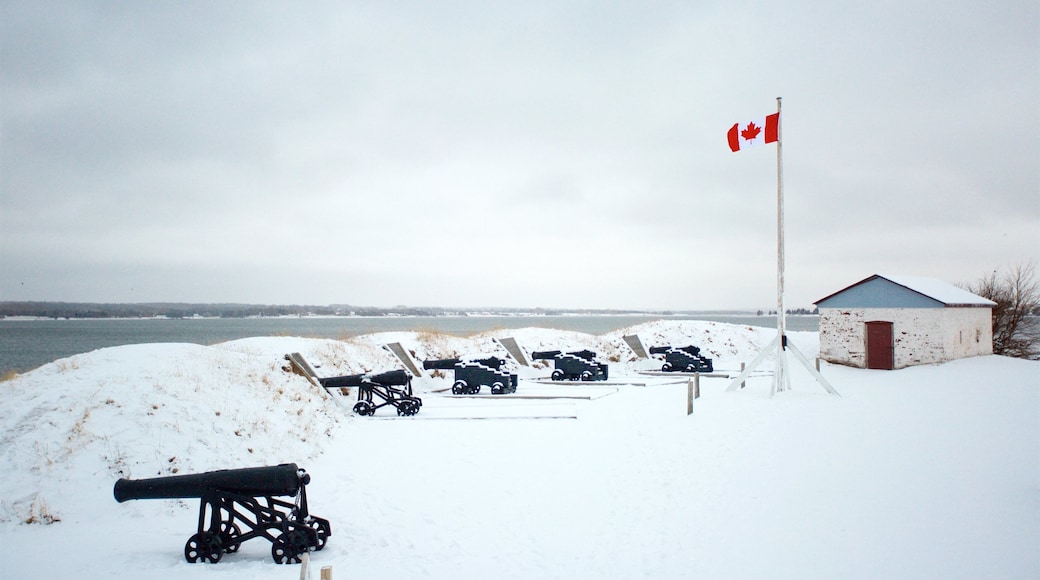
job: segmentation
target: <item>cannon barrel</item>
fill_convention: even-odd
[[[665,354],[673,347],[669,346],[656,346],[654,347],[650,347],[649,352],[652,354]]]
[[[569,354],[587,360],[593,360],[596,356],[596,352],[586,349],[578,351],[572,351],[567,354]]]
[[[319,378],[319,381],[323,387],[328,388],[351,387],[359,387],[363,382],[367,374],[361,374],[349,375],[334,377]]]
[[[699,355],[701,351],[699,347],[692,345],[688,345],[688,346],[677,349],[695,356]]]
[[[453,358],[449,359],[429,360],[423,362],[423,368],[426,370],[435,369],[446,370],[453,369],[461,360],[457,358]]]
[[[308,482],[310,477],[305,474],[301,477],[297,464],[292,463],[275,466],[212,471],[198,474],[183,475],[133,480],[122,478],[115,483],[113,493],[116,501],[121,503],[128,500],[149,499],[199,498],[208,492],[221,491],[250,496],[289,496],[296,495],[300,487]]]
[[[481,359],[474,359],[473,363],[474,362],[481,364],[496,370],[499,370],[505,361],[496,357],[492,356],[492,357]]]
[[[403,369],[398,369],[377,374],[367,375],[366,378],[370,382],[385,386],[404,386],[410,384],[411,379],[411,375]]]
[[[561,355],[563,351],[555,350],[553,351],[535,351],[531,352],[531,358],[535,360],[545,360],[554,359]]]
[[[321,385],[326,388],[353,387],[359,387],[366,383],[373,383],[386,386],[403,386],[409,384],[410,380],[410,375],[404,370],[399,369],[376,374],[358,374],[335,377],[319,378]]]

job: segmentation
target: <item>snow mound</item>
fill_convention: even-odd
[[[147,344],[107,348],[60,360],[2,384],[5,404],[0,410],[0,460],[4,473],[0,521],[44,521],[65,518],[77,503],[68,503],[70,489],[80,489],[89,482],[102,481],[110,485],[119,477],[143,478],[216,469],[225,466],[276,463],[314,457],[322,452],[343,413],[328,405],[328,396],[283,370],[282,355],[252,354],[220,345],[207,347],[193,344]]]
[[[58,360],[0,385],[6,402],[0,409],[0,465],[5,473],[0,494],[0,522],[48,522],[66,518],[77,504],[67,502],[67,491],[88,484],[109,485],[119,477],[140,478],[223,469],[230,465],[246,466],[305,461],[323,454],[340,423],[354,418],[343,410],[353,402],[336,399],[290,370],[285,354],[300,352],[321,377],[392,370],[403,366],[383,345],[398,341],[417,359],[510,357],[496,339],[512,335],[525,350],[594,350],[602,361],[610,361],[614,375],[660,366],[655,359],[639,361],[620,337],[637,332],[653,343],[698,343],[713,355],[735,357],[751,353],[771,335],[769,330],[693,321],[647,323],[601,336],[541,328],[490,331],[462,337],[432,332],[393,332],[369,334],[343,340],[290,337],[255,337],[206,346],[191,344],[145,344],[106,348]],[[449,378],[421,377],[414,382],[415,391],[424,393],[450,385]],[[530,368],[511,367],[525,379],[546,375],[549,361],[538,361]]]

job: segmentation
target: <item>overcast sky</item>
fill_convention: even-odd
[[[1040,256],[1040,4],[1035,0],[763,1],[587,1],[71,2],[5,0],[0,6],[0,300],[235,302],[246,303],[684,309],[768,308],[776,306],[777,161],[775,144],[732,154],[725,138],[730,125],[775,112],[782,96],[787,306],[799,308],[877,272],[965,281]]]

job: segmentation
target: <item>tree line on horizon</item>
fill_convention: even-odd
[[[188,318],[197,316],[231,318],[240,318],[260,316],[288,316],[309,314],[336,314],[330,307],[320,307],[292,305],[199,304],[201,303],[90,303],[68,302],[40,302],[0,302],[0,317],[32,317],[62,319],[89,318],[152,318],[157,317],[180,318]]]
[[[677,311],[649,311],[602,309],[492,308],[461,309],[455,308],[398,306],[392,307],[373,307],[346,305],[264,305],[217,303],[102,303],[8,301],[0,303],[0,318],[13,317],[28,317],[62,319],[112,318],[150,318],[163,317],[176,319],[197,317],[232,318],[301,316],[430,316],[463,315],[474,312],[486,314],[514,315],[518,314],[555,315],[574,313],[596,315],[650,314],[671,315]]]

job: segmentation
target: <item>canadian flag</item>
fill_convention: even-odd
[[[747,123],[736,123],[730,129],[727,135],[730,148],[734,152],[754,146],[778,141],[779,112]]]

